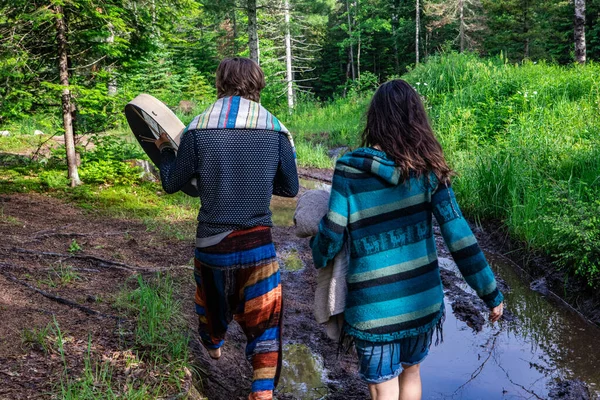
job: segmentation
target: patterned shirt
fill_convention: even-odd
[[[383,152],[369,148],[361,148],[343,156],[337,163],[333,179],[328,213],[320,223],[319,232],[311,243],[314,261],[317,268],[321,268],[339,252],[347,239],[351,253],[347,281],[348,292],[345,313],[345,333],[360,339],[376,342],[387,342],[440,330],[444,315],[443,292],[432,225],[432,216],[438,221],[442,235],[465,280],[491,308],[501,303],[504,297],[498,290],[493,273],[460,211],[451,187],[441,184],[433,174],[403,180],[393,161]]]
[[[270,206],[271,195],[293,197],[298,193],[299,185],[294,152],[286,134],[269,130],[247,129],[196,129],[185,132],[182,136],[177,154],[169,147],[162,150],[160,172],[163,189],[168,193],[178,192],[191,178],[196,177],[200,196],[201,207],[198,216],[197,238],[205,238],[229,231],[251,228],[257,226],[272,226]]]

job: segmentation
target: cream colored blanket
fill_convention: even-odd
[[[323,268],[319,269],[317,273],[317,284],[314,302],[314,314],[318,323],[325,323],[327,335],[334,340],[339,340],[342,332],[343,322],[343,313],[345,308],[347,288],[346,283],[346,278],[348,267],[349,253],[346,242],[343,248],[334,259]],[[311,190],[304,193],[298,200],[296,211],[294,217],[296,236],[303,238],[315,236],[318,232],[319,223],[328,210],[329,192],[322,190]]]

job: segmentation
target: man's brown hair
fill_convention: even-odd
[[[261,90],[265,87],[265,80],[263,71],[257,63],[252,60],[247,58],[235,57],[222,60],[216,71],[216,79],[217,97],[221,98],[229,96],[240,96],[259,103]]]

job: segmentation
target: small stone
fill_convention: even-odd
[[[87,302],[91,303],[95,303],[99,300],[98,299],[97,297],[92,295],[88,295],[86,299]]]
[[[35,130],[34,133],[34,135],[44,135],[44,132],[40,130]]]
[[[10,136],[10,131],[4,130],[5,131],[0,131],[0,136]]]

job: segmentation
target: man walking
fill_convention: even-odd
[[[195,176],[200,195],[201,206],[198,217],[194,274],[197,286],[195,300],[201,342],[214,360],[220,357],[228,325],[233,318],[240,324],[247,338],[246,356],[254,369],[250,400],[271,400],[278,380],[281,367],[282,296],[279,269],[271,234],[272,221],[269,207],[272,194],[294,198],[299,187],[293,142],[290,133],[275,117],[259,104],[260,94],[265,85],[264,74],[254,61],[244,58],[223,59],[217,70],[216,81],[218,100],[193,120],[182,135],[180,146],[176,155],[164,134],[155,143],[161,150],[161,179],[164,190],[168,193],[177,192]]]

